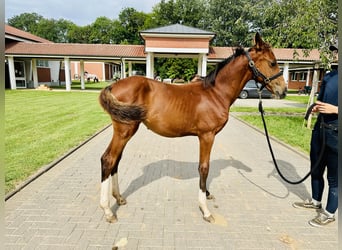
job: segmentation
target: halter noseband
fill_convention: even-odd
[[[277,78],[282,75],[283,75],[283,72],[281,71],[278,73],[270,77],[267,77],[256,68],[255,64],[250,55],[248,51],[245,51],[246,56],[248,60],[249,66],[251,69],[253,73],[254,78],[255,80],[259,77],[260,77],[264,80],[261,83],[262,85],[260,89],[258,90],[260,91],[273,80]]]

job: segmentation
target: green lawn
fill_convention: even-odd
[[[54,91],[20,90],[9,90],[5,92],[5,191],[6,193],[14,189],[17,184],[23,181],[43,166],[53,161],[110,123],[110,117],[103,111],[98,102],[98,92],[76,92]]]
[[[274,137],[288,144],[304,153],[309,153],[311,136],[311,129],[304,127],[304,116],[307,108],[264,108],[265,113],[264,117],[269,135]],[[234,107],[230,112],[239,112],[238,117],[248,123],[264,131],[264,129],[260,113],[257,108],[245,107]],[[289,100],[295,101],[300,103],[307,104],[310,96],[300,95],[292,95],[285,98]],[[311,121],[312,127],[316,119],[314,116]]]
[[[310,148],[311,130],[302,125],[304,120],[303,116],[272,115],[265,114],[265,121],[267,126],[267,130],[269,135],[274,137],[297,149],[303,153],[309,153]],[[264,131],[262,120],[260,115],[239,115],[239,118],[263,131]],[[314,122],[313,118],[312,125]]]
[[[85,81],[85,90],[98,90],[102,89],[111,83],[111,82],[102,81],[98,82],[89,81]],[[71,89],[74,90],[81,90],[81,84],[79,80],[73,80],[71,85]],[[60,89],[65,90],[65,85],[63,86],[53,86],[50,88],[55,89]]]

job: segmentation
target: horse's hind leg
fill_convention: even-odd
[[[202,135],[199,137],[200,143],[200,160],[199,165],[200,185],[198,200],[199,198],[199,206],[203,214],[203,216],[204,220],[209,221],[207,222],[213,223],[215,220],[208,209],[206,199],[209,198],[210,194],[207,190],[206,186],[206,182],[209,171],[209,165],[211,149],[213,144],[214,138],[214,134],[208,133],[209,134]]]
[[[116,200],[118,204],[121,205],[126,204],[126,200],[122,197],[119,191],[118,178],[118,168],[124,148],[129,140],[135,133],[139,127],[139,123],[127,124],[122,124],[113,122],[113,136],[111,141],[101,158],[101,194],[100,205],[103,209],[106,217],[106,220],[111,223],[117,220],[109,206],[110,204],[109,200],[111,191]]]

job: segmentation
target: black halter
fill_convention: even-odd
[[[278,73],[270,77],[267,77],[256,68],[255,64],[250,55],[248,51],[245,51],[245,53],[249,63],[249,67],[250,67],[253,73],[253,77],[256,81],[257,83],[257,77],[262,78],[262,82],[261,83],[262,85],[259,90],[260,91],[273,80],[277,78],[282,75],[283,75],[283,72],[281,71]]]

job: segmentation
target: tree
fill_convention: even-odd
[[[44,19],[43,17],[37,25],[35,34],[48,40],[51,41],[58,43],[65,43],[69,42],[68,35],[68,31],[74,24],[71,22],[64,19],[54,20],[56,19]]]
[[[309,53],[311,49],[320,49],[321,57],[323,64],[328,65],[329,58],[331,54],[328,50],[330,44],[334,42],[337,38],[337,23],[338,17],[337,8],[337,1],[329,0],[273,0],[273,1],[263,14],[264,19],[260,19],[259,28],[262,32],[264,37],[275,47],[288,48],[298,48],[302,49],[307,53]]]
[[[12,18],[8,19],[8,24],[14,27],[54,42],[69,42],[70,40],[68,35],[68,31],[75,25],[70,21],[63,19],[56,20],[54,19],[48,19],[44,18],[36,13],[24,13],[19,15]]]
[[[206,26],[211,31],[216,33],[216,37],[212,41],[213,45],[218,46],[233,46],[246,45],[250,43],[250,36],[248,36],[250,30],[248,21],[250,8],[246,8],[245,6],[248,6],[248,0],[236,0],[232,1],[224,0],[209,0],[207,6],[208,12],[208,16],[206,19]]]
[[[24,14],[17,15],[12,18],[8,19],[8,24],[16,28],[24,31],[29,32],[33,34],[36,34],[36,29],[37,25],[43,18],[42,16],[37,14],[38,13],[22,13]]]
[[[143,42],[141,38],[139,36],[139,31],[145,28],[145,21],[147,17],[146,13],[136,11],[134,8],[125,8],[119,15],[119,20],[121,27],[119,30],[124,33],[125,40],[120,42],[122,43],[135,44],[142,44]]]
[[[90,32],[89,39],[90,43],[95,43],[108,44],[113,43],[113,37],[114,33],[113,26],[113,21],[106,17],[98,17],[95,21],[95,22],[90,25]]]
[[[167,1],[163,0],[159,3],[153,7],[153,11],[152,13],[154,21],[154,26],[164,26],[174,24],[181,24],[194,27],[203,29],[204,27],[205,9],[204,0],[171,0]]]
[[[172,78],[170,79],[179,78],[188,81],[196,74],[197,70],[197,59],[185,58],[157,58],[155,67],[156,71],[160,77],[164,79],[167,78]]]
[[[91,43],[89,38],[91,34],[92,30],[91,31],[91,26],[89,25],[81,27],[76,25],[73,25],[69,27],[68,34],[68,39],[70,43]]]

